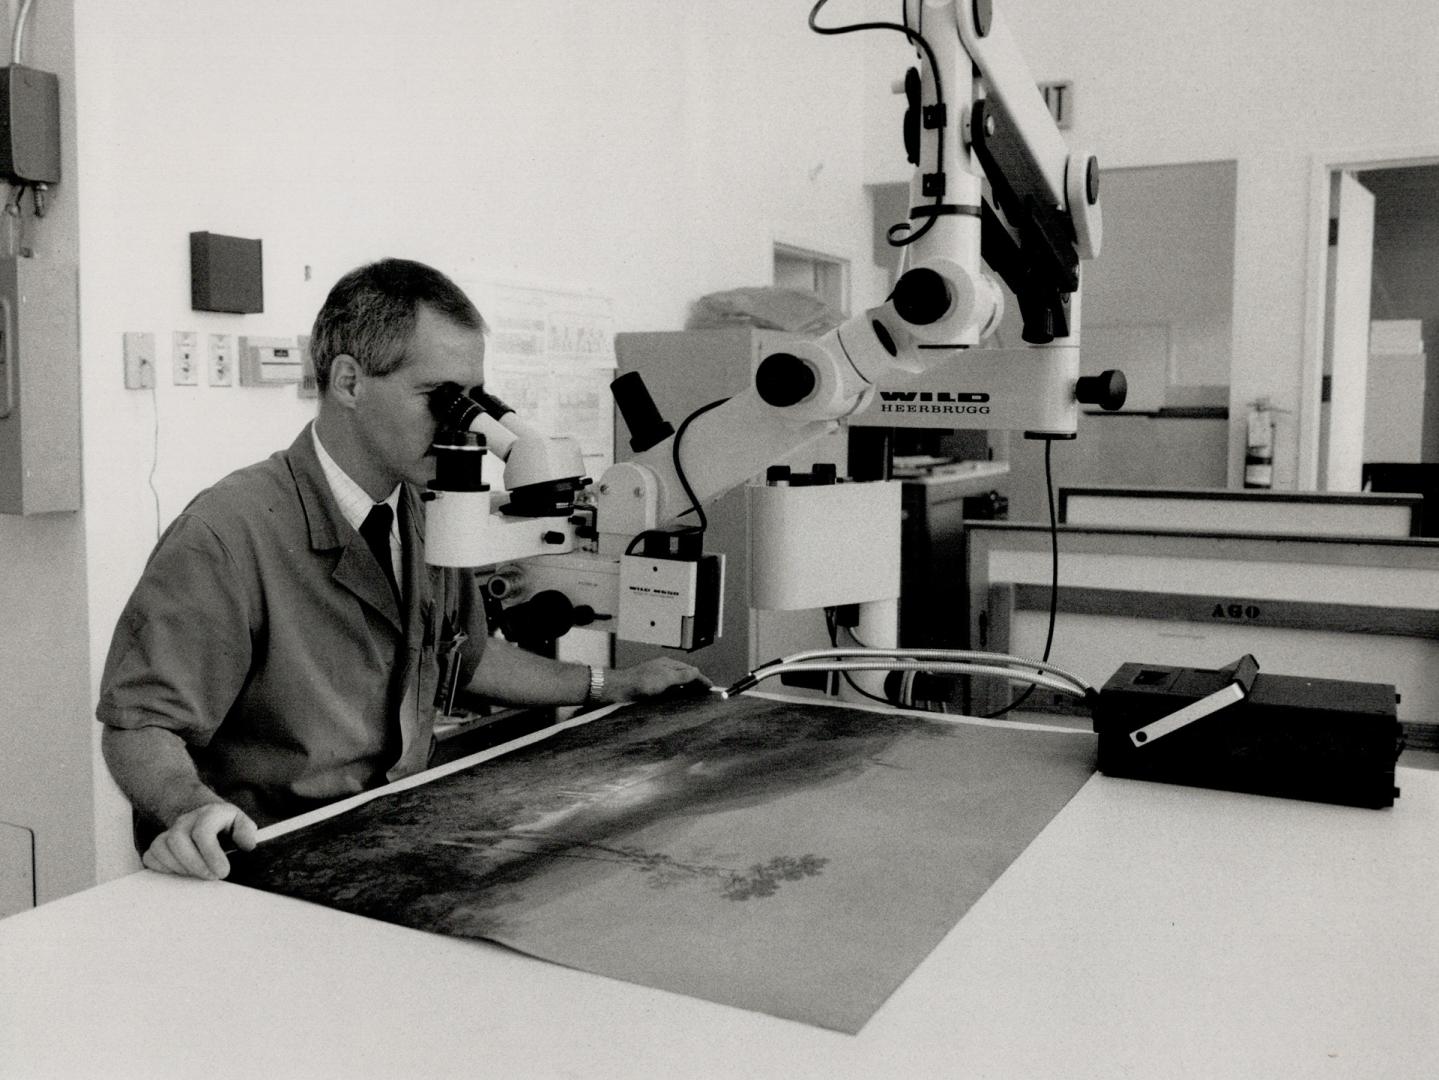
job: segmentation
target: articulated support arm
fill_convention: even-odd
[[[1116,409],[1123,401],[1122,375],[1083,380],[1079,365],[1080,262],[1099,253],[1101,234],[1097,160],[1068,150],[995,4],[981,0],[910,0],[903,24],[885,24],[915,43],[919,62],[904,83],[910,101],[904,131],[915,170],[911,184],[911,221],[891,229],[891,242],[903,251],[902,271],[889,297],[820,338],[793,344],[761,359],[749,390],[691,420],[675,452],[675,435],[644,450],[617,479],[616,490],[629,490],[649,476],[656,491],[652,520],[663,526],[755,475],[842,421],[861,425],[1020,430],[1040,437],[1071,437],[1083,402]],[[1005,295],[985,264],[1003,279],[1019,300],[1027,348],[977,348],[999,326]],[[816,22],[823,0],[811,12],[811,27],[830,34],[875,26],[823,27]],[[636,517],[621,513],[622,529],[636,524]]]
[[[902,23],[820,26],[821,0],[811,10],[810,26],[823,34],[879,28],[901,32],[916,47],[917,63],[903,81],[909,104],[903,128],[913,172],[909,219],[890,229],[890,241],[902,254],[892,294],[820,338],[792,343],[761,358],[747,390],[694,412],[672,432],[644,396],[631,407],[616,393],[634,437],[635,458],[607,469],[596,492],[596,556],[563,570],[571,589],[591,589],[593,611],[607,614],[618,606],[617,569],[601,582],[598,562],[617,563],[647,531],[692,523],[705,505],[842,423],[892,427],[1010,429],[1045,438],[1073,437],[1081,401],[1116,409],[1123,399],[1122,376],[1079,377],[1080,262],[1099,253],[1101,234],[1096,159],[1068,150],[993,0],[906,0]],[[986,265],[1014,292],[1023,318],[1025,348],[979,348],[1002,321],[1006,295]],[[540,562],[559,568],[563,558],[535,562],[532,587],[543,577]]]

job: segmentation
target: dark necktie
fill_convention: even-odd
[[[391,554],[390,538],[393,515],[391,508],[385,503],[377,503],[372,508],[361,525],[359,530],[377,559],[391,587],[398,602],[401,597]]]

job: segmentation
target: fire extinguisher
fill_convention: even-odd
[[[1261,398],[1250,405],[1247,417],[1247,431],[1244,482],[1244,488],[1268,489],[1273,487],[1274,409],[1268,398]]]

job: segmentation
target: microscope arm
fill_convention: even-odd
[[[603,532],[679,524],[695,502],[708,503],[831,429],[834,423],[870,411],[863,422],[884,423],[875,390],[911,387],[949,405],[925,413],[936,427],[1014,428],[1044,435],[1073,436],[1080,399],[1117,408],[1113,395],[1078,374],[1079,261],[1098,254],[1101,230],[1095,158],[1068,150],[995,4],[974,0],[924,0],[906,5],[906,35],[921,46],[918,78],[909,80],[911,114],[905,127],[915,169],[911,184],[912,226],[903,226],[904,268],[890,296],[819,339],[795,342],[760,359],[752,387],[693,419],[683,431],[678,457],[693,500],[674,467],[674,435],[605,473],[601,490],[633,492],[635,483],[652,478],[655,505],[607,512],[603,493],[599,507]],[[987,260],[1019,299],[1030,349],[973,349],[995,329],[1003,312],[1003,293],[980,265]],[[923,381],[931,372],[944,377],[942,385]],[[985,180],[998,207],[984,199]]]

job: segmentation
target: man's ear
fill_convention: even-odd
[[[332,359],[329,385],[332,394],[339,402],[347,407],[354,407],[357,389],[362,372],[358,363],[353,357],[347,354],[339,354]]]

